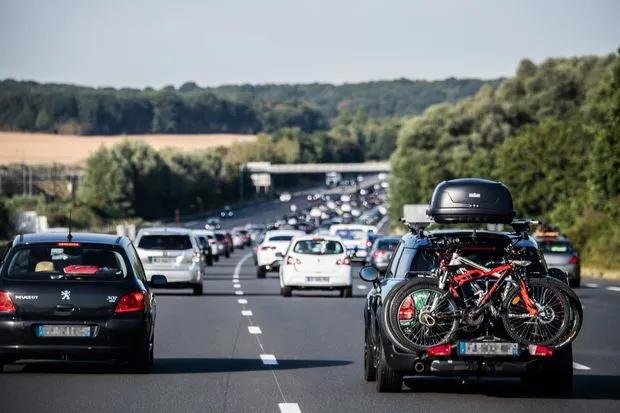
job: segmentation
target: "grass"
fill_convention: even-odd
[[[251,142],[255,140],[255,135],[224,134],[197,134],[143,135],[101,136],[83,136],[14,132],[0,132],[0,164],[20,163],[33,164],[47,164],[58,163],[70,165],[81,165],[89,155],[103,145],[110,146],[120,142],[124,139],[138,139],[144,141],[156,149],[174,148],[186,151],[190,151],[221,146],[228,146],[236,142]]]

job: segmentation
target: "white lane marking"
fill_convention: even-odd
[[[273,354],[260,354],[260,357],[264,365],[277,365],[278,363],[278,361],[277,360]]]
[[[241,287],[241,285],[239,284],[235,284],[232,286],[236,289],[242,288]]]
[[[242,310],[241,315],[242,313],[242,317],[243,316],[249,317],[253,315],[253,314],[251,310]]]
[[[599,284],[595,283],[585,283],[584,286],[588,288],[598,288]]]
[[[591,370],[591,368],[585,365],[575,362],[573,362],[573,369],[578,370]]]
[[[301,413],[301,410],[298,404],[299,403],[279,403],[278,405],[281,413]]]
[[[248,330],[250,334],[262,334],[260,327],[256,326],[248,326]]]
[[[234,292],[236,293],[234,294],[238,295],[242,295],[244,294],[243,291],[238,290]]]
[[[377,227],[380,231],[382,228],[387,222],[389,218],[388,215],[386,215],[377,223]]]
[[[237,277],[238,279],[241,268],[241,267],[245,261],[251,257],[252,257],[252,253],[250,253],[241,258],[240,260],[236,265],[233,274],[233,278]]]
[[[605,288],[610,291],[620,292],[620,287],[616,286],[610,286]]]
[[[246,304],[248,303],[247,299],[238,299],[238,303],[241,304]]]
[[[362,285],[358,285],[357,288],[363,290],[367,289],[369,287]]]

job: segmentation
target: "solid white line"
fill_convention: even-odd
[[[248,310],[244,310],[240,313],[244,316],[248,316],[248,317],[253,315],[252,311]]]
[[[278,361],[277,360],[273,354],[260,354],[260,357],[264,365],[277,365],[278,363]]]
[[[591,368],[585,365],[575,362],[573,362],[573,369],[578,370],[591,370]]]
[[[300,406],[296,403],[279,403],[278,405],[281,413],[301,413]]]
[[[238,295],[242,295],[244,294],[243,291],[238,290],[234,292],[236,293],[234,294]]]
[[[585,283],[584,286],[588,288],[598,288],[599,284],[595,283]]]
[[[250,334],[262,334],[260,327],[256,326],[248,326],[248,330]]]
[[[239,272],[240,274],[241,267],[245,261],[251,257],[252,257],[252,253],[250,253],[241,258],[241,259],[236,265],[233,274],[233,278],[235,277],[239,277]]]
[[[232,286],[236,289],[242,288],[241,287],[241,285],[239,284],[235,284]]]
[[[238,299],[238,303],[241,304],[246,304],[248,303],[247,299]]]
[[[357,288],[363,290],[367,289],[369,287],[362,285],[358,285]]]
[[[616,286],[610,286],[605,288],[610,291],[620,292],[620,287]]]

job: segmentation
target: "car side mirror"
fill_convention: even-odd
[[[280,252],[276,252],[275,255],[276,258],[284,258],[284,254],[283,254]]]
[[[362,268],[361,269],[359,273],[360,278],[364,281],[372,283],[376,283],[379,279],[379,273],[377,269],[372,266],[366,266]]]
[[[150,282],[151,286],[156,287],[162,287],[166,286],[167,282],[167,278],[163,275],[162,275],[157,274],[152,276]]]
[[[549,268],[548,271],[548,276],[549,276],[567,284],[569,284],[568,279],[568,274],[564,271],[558,268]]]

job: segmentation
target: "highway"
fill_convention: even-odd
[[[276,274],[271,272],[266,280],[257,280],[249,248],[245,248],[211,266],[205,280],[205,296],[193,297],[188,290],[159,290],[157,296],[157,314],[154,371],[147,375],[132,374],[118,366],[71,363],[65,364],[42,362],[36,364],[7,366],[0,376],[0,411],[5,412],[169,412],[357,412],[366,411],[389,412],[515,412],[620,411],[620,284],[586,280],[578,293],[584,305],[585,318],[583,330],[574,344],[575,389],[570,399],[533,398],[525,395],[517,380],[509,379],[408,379],[402,394],[380,394],[362,376],[363,321],[362,310],[368,286],[355,276],[353,298],[341,298],[330,292],[294,293],[292,298],[281,298]],[[283,204],[273,203],[258,209],[243,211],[225,224],[236,225],[249,220],[262,221],[281,213]]]

